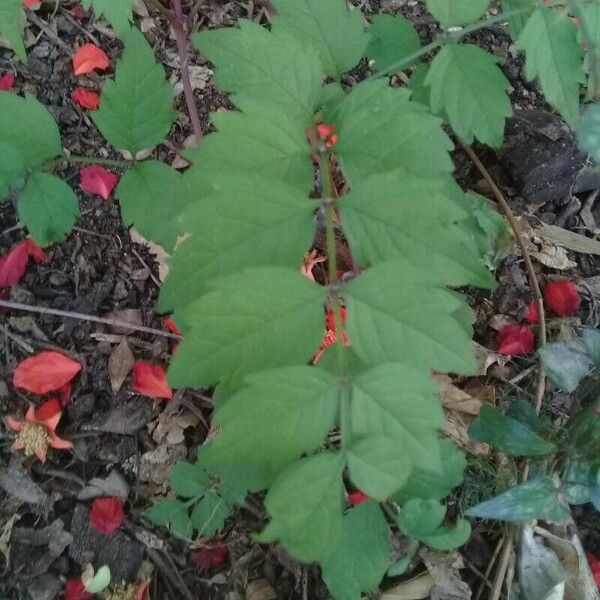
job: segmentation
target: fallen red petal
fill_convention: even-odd
[[[507,324],[497,333],[498,353],[506,355],[518,355],[530,353],[533,349],[534,345],[534,333],[526,326]]]
[[[59,398],[52,398],[47,400],[41,405],[35,409],[34,414],[36,420],[41,421],[47,421],[56,415],[61,412],[62,408]]]
[[[89,600],[94,596],[86,590],[82,581],[80,577],[66,580],[64,591],[64,600]]]
[[[103,71],[107,69],[110,65],[110,60],[104,51],[92,43],[82,45],[75,53],[72,60],[75,75],[83,75],[91,72],[97,69]]]
[[[0,91],[10,91],[14,86],[16,79],[15,75],[11,73],[6,73],[0,77]]]
[[[524,318],[524,321],[530,324],[534,324],[539,322],[539,311],[538,306],[536,302],[530,302],[527,307],[527,311]]]
[[[353,507],[369,501],[371,499],[361,491],[356,491],[348,494],[348,500],[351,506]]]
[[[13,377],[13,386],[38,394],[43,394],[57,390],[70,381],[81,369],[81,364],[58,352],[52,351],[45,351],[24,360],[16,367]]]
[[[133,367],[133,379],[132,390],[140,394],[155,398],[172,399],[172,391],[166,381],[166,373],[164,368],[160,365],[156,365],[141,361],[137,361]]]
[[[71,97],[73,102],[77,104],[83,108],[91,110],[97,110],[99,106],[100,100],[100,95],[93,91],[81,87],[77,87],[72,93]]]
[[[571,316],[576,313],[581,303],[581,298],[573,281],[551,281],[546,284],[544,291],[544,300],[547,306],[556,314],[560,316]]]
[[[589,553],[587,555],[588,562],[598,589],[600,590],[600,559],[596,557],[593,554]]]
[[[85,192],[98,195],[107,201],[112,191],[118,182],[118,177],[113,173],[97,165],[90,165],[80,169],[81,189]]]
[[[211,568],[216,568],[224,564],[228,556],[228,550],[227,546],[222,544],[200,550],[192,553],[191,557],[193,561],[198,567],[210,569]]]
[[[31,257],[38,262],[45,262],[49,260],[48,256],[39,247],[32,239],[26,239],[16,245],[6,254],[0,257],[0,289],[13,285],[19,282],[25,273],[29,257]]]
[[[95,500],[90,511],[89,518],[91,526],[96,530],[104,534],[109,535],[113,533],[119,529],[124,519],[123,503],[121,499],[117,497],[102,497]]]
[[[41,0],[23,0],[23,3],[25,7],[31,8],[41,3]]]
[[[181,332],[172,318],[168,317],[163,320],[163,324],[166,329],[173,334],[181,336]]]

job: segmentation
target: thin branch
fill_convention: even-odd
[[[118,327],[169,338],[177,340],[182,340],[181,336],[158,329],[132,324],[125,321],[100,317],[77,312],[66,311],[44,307],[35,306],[3,300],[0,300],[0,307],[16,310],[41,314],[47,314],[66,318],[99,323],[114,327]]]
[[[545,312],[542,294],[532,261],[514,214],[503,194],[494,181],[489,172],[471,147],[458,139],[459,144],[469,157],[491,188],[503,213],[504,213],[514,234],[525,264],[534,299],[539,311],[540,326],[538,347],[544,346],[546,342],[546,327]],[[538,414],[541,408],[545,391],[545,373],[540,360],[535,397],[535,409]]]
[[[495,577],[493,586],[489,596],[488,600],[499,600],[502,594],[502,588],[506,575],[511,551],[513,545],[511,531],[505,535],[499,562],[498,569]]]

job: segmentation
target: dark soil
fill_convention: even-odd
[[[209,433],[211,406],[208,390],[180,390],[168,404],[143,398],[130,391],[130,378],[114,393],[108,366],[112,351],[125,339],[135,358],[166,365],[175,345],[167,337],[120,330],[88,321],[26,312],[0,312],[0,415],[22,415],[30,402],[41,403],[41,397],[30,397],[11,386],[13,368],[31,353],[46,349],[59,349],[81,363],[84,370],[76,379],[60,425],[60,434],[76,444],[72,453],[52,452],[45,466],[9,451],[12,435],[0,429],[0,552],[0,599],[52,600],[58,597],[66,578],[78,576],[87,561],[108,562],[116,578],[133,580],[144,559],[155,567],[150,598],[167,600],[195,599],[235,600],[245,597],[248,581],[264,579],[276,590],[277,598],[318,600],[328,596],[317,569],[296,564],[280,547],[261,547],[250,540],[250,533],[259,529],[264,516],[259,498],[251,498],[247,508],[235,511],[221,536],[231,555],[225,566],[215,571],[198,568],[192,560],[192,547],[143,521],[141,512],[167,491],[169,467],[181,459],[191,458]],[[10,300],[40,307],[100,316],[108,315],[164,330],[163,317],[155,312],[159,272],[156,258],[147,245],[134,242],[114,200],[106,202],[79,191],[78,170],[70,167],[61,174],[78,193],[82,215],[69,239],[48,249],[49,263],[31,263],[24,279],[10,290]],[[77,84],[100,91],[104,75],[74,79],[68,54],[55,40],[31,26],[28,66],[15,62],[11,52],[0,49],[0,72],[17,71],[17,91],[35,94],[50,110],[60,126],[64,146],[74,154],[120,158],[98,133],[86,113],[74,105],[69,96]],[[495,333],[489,323],[498,314],[520,321],[531,298],[521,259],[511,255],[497,269],[498,289],[492,293],[467,292],[477,314],[476,341],[488,348],[495,348]],[[105,478],[111,473],[121,473],[129,489],[126,525],[117,536],[103,537],[89,528],[87,514],[91,502],[77,497],[92,477]],[[575,196],[553,198],[539,206],[522,195],[523,184],[499,157],[488,149],[476,148],[518,213],[553,224],[564,216],[566,206],[576,202],[585,203],[589,189]],[[495,53],[512,86],[511,98],[518,109],[548,110],[534,87],[524,81],[521,63],[506,32],[499,25],[470,39]],[[95,39],[116,60],[122,47],[103,24],[90,19],[77,21],[67,12],[70,2],[61,2],[55,15],[51,3],[35,14],[53,26],[59,39],[70,47]],[[230,25],[248,15],[266,22],[261,2],[203,1],[196,17],[196,28]],[[359,3],[367,18],[380,11],[404,13],[417,27],[425,43],[433,38],[433,23],[420,2],[397,0],[364,0]],[[192,132],[181,94],[177,99],[180,117],[173,127],[167,143],[154,150],[154,157],[172,165]],[[509,389],[506,382],[534,363],[531,357],[492,367],[487,376],[458,384],[495,387],[499,398]],[[172,62],[177,50],[165,22],[154,15],[156,25],[146,34],[171,79],[179,79]],[[210,132],[209,112],[234,108],[211,80],[195,93],[205,133]],[[10,201],[0,206],[0,255],[25,237]],[[537,265],[542,279],[557,274],[583,280],[600,274],[599,257],[568,253],[578,266],[571,271],[559,271]],[[584,507],[575,512],[587,549],[600,553],[599,519]],[[479,175],[461,152],[455,152],[457,176],[463,186],[492,197]],[[480,531],[465,552],[471,563],[485,570],[485,558],[494,550],[494,533]],[[576,410],[576,401],[551,391],[547,417],[557,421]],[[598,232],[574,209],[560,226],[595,237]],[[350,84],[368,75],[368,64],[352,73]],[[464,578],[478,587],[480,579],[466,571]],[[518,384],[527,390],[532,382],[527,378]],[[581,314],[593,315],[586,305]],[[203,64],[196,54],[193,63]]]

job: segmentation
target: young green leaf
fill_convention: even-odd
[[[443,522],[446,512],[446,507],[437,501],[432,499],[428,500],[416,499],[412,499],[405,503],[396,517],[396,521],[402,532],[409,536],[420,540],[423,537],[432,534]]]
[[[265,505],[271,518],[270,524],[255,538],[261,542],[269,542],[279,540],[292,555],[306,562],[321,560],[331,555],[341,532],[343,523],[342,514],[344,499],[342,480],[342,473],[344,462],[341,454],[329,452],[325,452],[315,456],[302,459],[282,472],[272,485],[265,500]]]
[[[487,9],[491,0],[426,0],[427,10],[446,28],[472,23],[482,16]]]
[[[468,44],[447,43],[432,61],[425,83],[431,86],[430,103],[434,113],[442,111],[448,118],[450,124],[458,136],[470,144],[475,136],[480,141],[496,148],[502,144],[505,121],[513,112],[506,92],[509,82],[497,66],[495,57],[476,46]]]
[[[150,508],[143,513],[146,518],[158,525],[166,525],[176,535],[185,539],[191,536],[193,529],[191,521],[184,505],[179,500],[165,500]]]
[[[22,38],[21,30],[25,19],[22,0],[3,0],[0,3],[0,35],[7,39],[19,59],[23,62],[27,62],[27,57],[25,47]]]
[[[323,371],[305,366],[299,366],[266,371],[246,377],[244,387],[230,398],[216,413],[215,422],[220,426],[220,433],[204,453],[203,464],[219,470],[224,466],[234,466],[242,463],[251,467],[264,465],[273,476],[303,455],[313,453],[326,437],[328,431],[337,424],[339,384],[336,377]]]
[[[138,232],[146,238],[160,245],[169,252],[173,249],[178,236],[184,232],[183,227],[178,225],[177,216],[191,200],[182,176],[174,169],[159,161],[149,160],[135,163],[133,167],[122,176],[115,194],[120,201],[123,220],[126,225],[133,224]]]
[[[310,246],[314,233],[314,204],[301,192],[284,184],[263,178],[230,175],[229,180],[221,183],[217,189],[208,193],[184,212],[176,228],[183,233],[197,232],[182,243],[171,262],[171,271],[161,291],[160,306],[163,311],[187,306],[205,292],[210,281],[215,278],[253,266],[278,266],[297,267],[306,248]]]
[[[385,14],[378,14],[373,17],[373,23],[369,31],[371,35],[370,43],[366,50],[366,54],[375,61],[376,69],[381,70],[419,51],[421,45],[419,35],[410,21],[400,14],[394,16]],[[411,66],[415,63],[407,63],[406,67]]]
[[[525,425],[512,418],[503,414],[490,405],[484,404],[481,409],[479,416],[469,427],[469,436],[473,439],[487,443],[509,455],[516,456],[532,456],[548,454],[556,451],[556,447],[542,438],[536,433]]]
[[[131,26],[130,23],[132,19],[132,8],[136,0],[82,0],[83,6],[88,9],[93,6],[94,12],[97,16],[104,16],[110,23],[119,35],[122,36],[128,32]]]
[[[529,18],[517,42],[517,46],[526,53],[525,74],[530,81],[538,77],[545,96],[570,125],[575,126],[579,120],[579,84],[584,81],[582,66],[583,58],[583,51],[577,40],[577,30],[566,14],[561,11],[553,11],[548,8],[540,7]]]
[[[1,146],[2,166],[0,166],[0,200],[7,196],[9,191],[23,185],[27,171],[39,169],[46,162],[62,154],[63,150],[59,131],[56,123],[46,108],[34,97],[30,95],[22,97],[12,93],[4,92],[0,94],[0,130],[2,134]]]
[[[600,161],[600,105],[596,104],[591,104],[586,108],[577,133],[579,144],[582,150],[590,155],[596,163]]]
[[[415,177],[400,170],[370,177],[358,182],[340,202],[340,213],[345,232],[351,244],[354,258],[362,264],[371,264],[403,257],[431,272],[447,278],[448,284],[457,286],[467,284],[483,287],[495,287],[495,281],[473,249],[465,240],[464,232],[456,225],[457,221],[468,217],[468,211],[448,199],[444,183],[433,180]],[[370,201],[375,197],[377,202]]]
[[[203,468],[196,464],[180,461],[171,469],[169,476],[171,487],[178,495],[187,498],[199,496],[205,492],[210,488],[210,478]]]
[[[367,502],[348,511],[343,517],[341,531],[336,544],[329,555],[323,559],[321,564],[323,580],[336,600],[355,600],[361,596],[361,592],[369,592],[375,590],[390,563],[390,545],[388,539],[389,528],[379,506],[374,502]]]
[[[127,150],[133,155],[144,149],[152,148],[163,141],[177,115],[172,109],[173,99],[173,88],[165,79],[164,69],[156,63],[152,50],[142,33],[135,28],[131,28],[124,38],[124,51],[122,57],[117,63],[115,79],[106,83],[101,98],[100,110],[94,112],[92,117],[102,134],[115,148]]]
[[[34,172],[29,178],[18,203],[18,212],[20,220],[26,225],[33,238],[42,246],[63,241],[74,225],[79,215],[79,207],[77,199],[72,189],[62,180],[50,174],[38,172]]]
[[[199,33],[193,39],[201,53],[217,66],[216,79],[222,89],[233,93],[232,99],[242,111],[246,111],[248,101],[253,105],[267,98],[276,103],[305,129],[313,119],[314,112],[321,95],[322,66],[316,50],[287,33],[282,31],[269,32],[264,28],[249,21],[241,20],[239,28],[225,28]]]
[[[558,387],[568,392],[574,391],[581,380],[590,373],[591,362],[584,350],[579,343],[571,342],[559,343],[548,344],[538,350],[540,356],[547,374]]]
[[[444,551],[452,550],[463,545],[468,541],[471,534],[471,526],[467,520],[459,519],[454,527],[451,528],[441,527],[432,533],[421,538],[421,541],[427,545],[437,550]]]
[[[369,41],[369,36],[364,29],[362,13],[357,9],[351,9],[344,0],[273,0],[278,15],[273,24],[273,32],[286,31],[293,35],[301,42],[310,41],[318,51],[326,74],[338,77],[356,65],[364,55]]]
[[[540,417],[536,412],[534,407],[530,401],[521,398],[517,398],[512,400],[505,414],[512,419],[517,421],[532,431],[533,431],[540,435],[544,434],[546,430],[546,426]]]
[[[191,515],[191,520],[194,527],[197,532],[198,536],[205,538],[211,538],[222,528],[229,513],[229,509],[220,496],[212,492],[208,492],[195,506]]]
[[[544,476],[521,484],[489,500],[479,504],[467,511],[468,516],[486,519],[521,522],[542,519],[557,523],[561,522],[569,516],[570,512],[566,502],[559,493],[552,477]]]
[[[347,332],[354,349],[361,360],[369,365],[388,362],[393,362],[445,372],[451,372],[468,374],[473,372],[475,363],[469,343],[470,338],[460,322],[452,317],[452,312],[460,308],[467,310],[462,299],[445,288],[443,279],[417,269],[405,261],[399,260],[379,264],[367,270],[359,277],[349,283],[344,292],[348,306]],[[385,330],[386,336],[380,335]]]
[[[274,267],[250,269],[217,281],[212,291],[175,314],[189,327],[173,359],[169,372],[170,383],[177,387],[207,387],[225,378],[238,379],[247,374],[268,368],[306,364],[319,344],[323,330],[323,304],[327,290],[302,276],[299,271]]]

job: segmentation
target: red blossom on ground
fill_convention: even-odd
[[[218,544],[192,553],[191,557],[193,562],[200,568],[213,569],[223,565],[227,558],[229,553],[227,546],[223,544]]]
[[[109,68],[110,64],[110,60],[103,50],[92,43],[81,45],[73,55],[72,62],[75,75],[82,75],[87,74],[97,69],[103,71]]]
[[[142,361],[137,361],[132,368],[133,378],[132,390],[140,394],[155,398],[171,399],[173,394],[171,389],[166,382],[166,374],[165,370],[162,366],[152,364]]]
[[[596,557],[593,554],[589,553],[587,555],[588,562],[590,566],[591,571],[597,586],[600,591],[600,559]]]
[[[506,355],[515,355],[528,354],[533,350],[534,344],[534,336],[532,331],[526,326],[507,324],[497,333],[498,353]]]
[[[0,77],[0,91],[10,91],[14,86],[16,79],[15,75],[12,73],[6,73]]]
[[[6,254],[0,257],[0,290],[18,283],[25,274],[29,258],[33,258],[37,262],[46,262],[50,259],[37,244],[34,240],[28,238],[17,244]]]
[[[334,133],[336,129],[336,125],[321,123],[317,125],[317,132],[321,140],[325,142],[325,146],[328,148],[332,148],[336,144],[338,140],[338,135]]]
[[[536,302],[530,302],[527,307],[527,311],[524,318],[524,321],[530,324],[538,323],[540,318],[538,306]]]
[[[99,195],[106,201],[109,197],[118,181],[118,177],[113,173],[102,167],[97,165],[90,165],[80,169],[80,185],[83,192]]]
[[[361,491],[355,491],[348,494],[348,500],[351,506],[354,507],[361,504],[369,501],[370,500],[369,496],[368,496]]]
[[[83,582],[80,578],[73,578],[69,579],[65,582],[64,595],[64,600],[89,600],[93,598],[93,594],[92,594],[85,589]]]
[[[16,367],[13,377],[13,386],[38,394],[43,394],[58,390],[73,379],[81,369],[81,364],[59,352],[51,351],[44,351],[24,360]]]
[[[56,398],[51,398],[37,408],[31,405],[26,414],[24,422],[9,416],[5,419],[8,427],[18,434],[11,448],[13,450],[23,450],[26,456],[34,455],[42,462],[46,461],[48,447],[59,449],[68,449],[73,447],[72,443],[58,437],[55,431],[62,415],[60,408],[60,401]]]
[[[93,528],[103,534],[110,535],[119,529],[124,519],[123,503],[121,499],[117,497],[103,497],[96,498],[92,506],[89,516],[90,523]]]
[[[100,95],[93,91],[85,88],[79,87],[72,92],[71,97],[73,102],[77,104],[83,108],[91,110],[97,110],[99,106],[100,100]]]
[[[556,314],[560,316],[573,316],[577,311],[581,303],[581,298],[573,281],[551,281],[546,284],[544,291],[544,299],[547,306]]]

